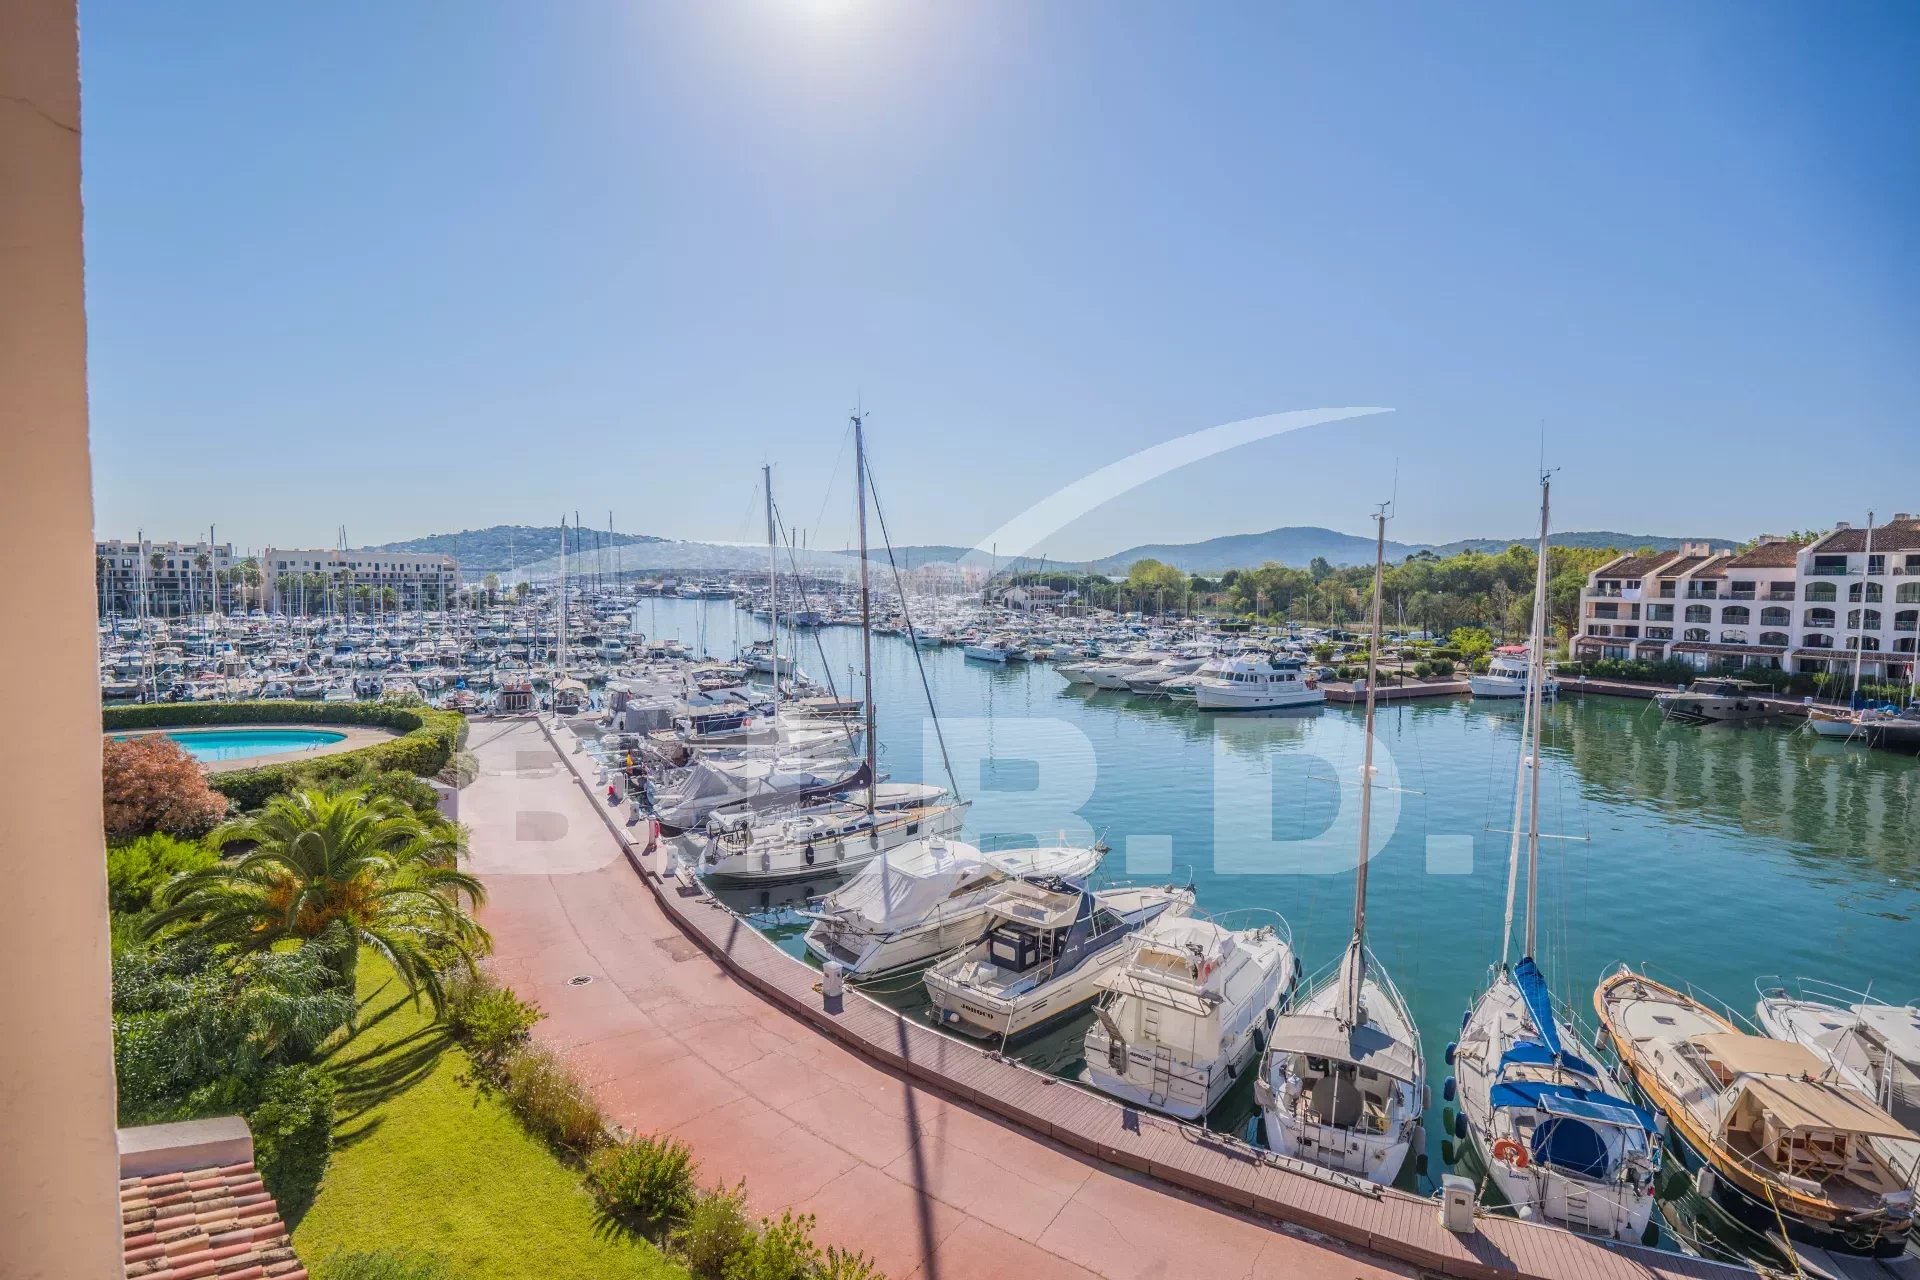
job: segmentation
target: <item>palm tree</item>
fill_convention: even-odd
[[[172,930],[247,951],[263,951],[283,941],[315,939],[337,921],[344,924],[355,944],[339,949],[338,972],[351,992],[359,946],[369,946],[387,960],[417,999],[423,993],[437,1012],[444,1006],[444,974],[453,967],[468,967],[491,946],[491,938],[468,911],[486,898],[481,881],[456,867],[466,836],[458,825],[438,817],[425,817],[393,798],[352,787],[334,790],[312,789],[272,797],[260,813],[228,822],[208,838],[217,849],[251,845],[241,856],[171,882],[155,899],[160,909],[145,924],[149,936]]]

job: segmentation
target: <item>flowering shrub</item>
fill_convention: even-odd
[[[105,829],[109,838],[128,839],[156,832],[191,838],[208,833],[226,817],[229,800],[209,787],[204,770],[178,743],[160,733],[104,742],[102,771]]]

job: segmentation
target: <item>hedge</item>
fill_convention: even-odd
[[[236,703],[164,703],[110,707],[103,710],[103,728],[108,732],[260,723],[347,724],[383,727],[401,735],[394,739],[340,754],[212,774],[208,783],[243,809],[257,808],[272,796],[320,781],[351,776],[369,768],[379,771],[397,770],[428,778],[442,771],[465,740],[466,722],[461,713],[387,702],[333,703],[240,702]]]

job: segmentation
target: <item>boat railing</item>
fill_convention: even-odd
[[[1755,983],[1756,991],[1763,998],[1787,998],[1828,1005],[1838,1010],[1846,1011],[1856,1005],[1888,1003],[1871,994],[1871,983],[1866,990],[1857,990],[1838,983],[1802,976],[1795,976],[1790,984],[1775,973],[1757,977]]]
[[[1650,964],[1642,963],[1634,971],[1685,995],[1733,1024],[1736,1029],[1751,1035],[1765,1036],[1764,1032],[1756,1023],[1751,1015],[1733,1006],[1713,993],[1697,987],[1686,979]]]
[[[1290,923],[1278,911],[1270,908],[1251,906],[1215,912],[1195,912],[1189,917],[1212,923],[1230,932],[1238,932],[1270,926],[1279,938],[1292,951],[1293,941]]]

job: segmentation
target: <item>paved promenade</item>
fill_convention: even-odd
[[[757,1214],[789,1208],[817,1215],[819,1239],[867,1251],[891,1279],[1228,1277],[1363,1280],[1412,1274],[1187,1198],[1032,1137],[894,1075],[774,1008],[726,975],[664,915],[538,727],[530,721],[474,722],[469,743],[481,761],[481,777],[461,793],[461,818],[473,827],[473,865],[490,890],[483,919],[494,935],[499,976],[548,1013],[535,1034],[573,1059],[613,1120],[636,1132],[671,1131],[693,1146],[705,1181],[745,1179]]]

